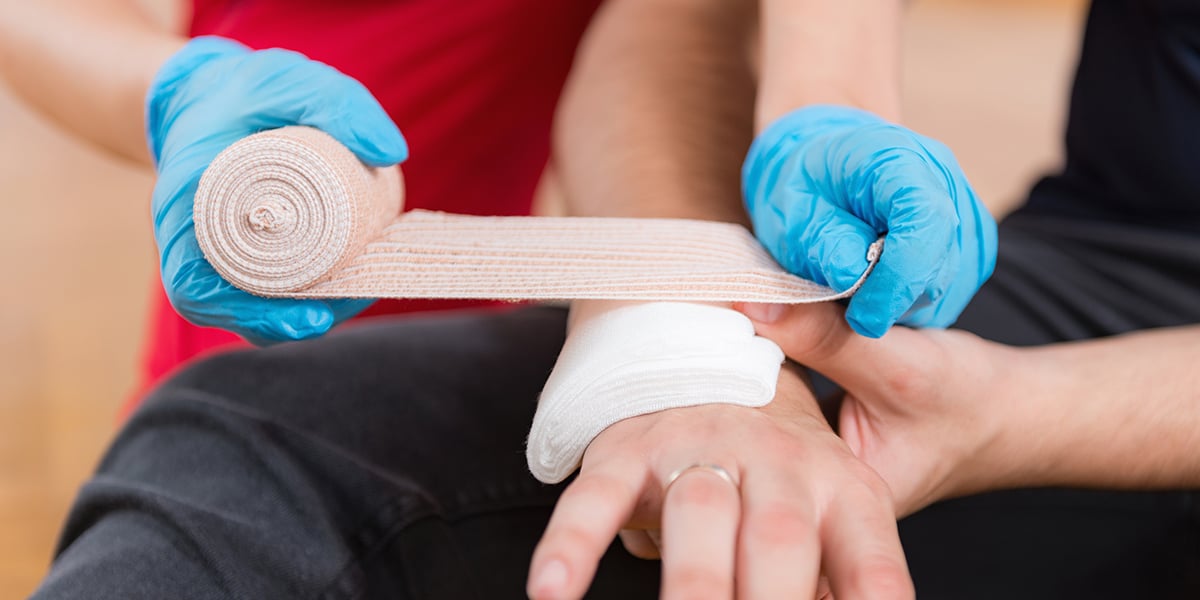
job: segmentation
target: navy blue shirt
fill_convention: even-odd
[[[1032,191],[1028,208],[1036,211],[1129,221],[1200,232],[1200,0],[1095,0],[1092,4],[1071,98],[1066,139],[1066,161],[1063,173],[1044,179]]]

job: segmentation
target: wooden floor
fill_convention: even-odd
[[[60,522],[78,486],[86,477],[115,428],[115,416],[134,379],[151,277],[156,276],[148,213],[150,174],[108,159],[73,143],[0,91],[0,353],[0,599],[26,597],[46,570]],[[988,0],[916,2],[908,37],[907,120],[913,127],[948,143],[958,154],[981,196],[1000,211],[1011,205],[1037,174],[1057,162],[1061,112],[1069,71],[1077,46],[1079,2],[1003,4]]]

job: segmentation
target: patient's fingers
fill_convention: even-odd
[[[816,600],[834,600],[827,576],[822,574],[818,581],[816,596]]]
[[[779,598],[815,598],[821,553],[817,515],[806,485],[815,475],[796,468],[788,469],[777,462],[756,470],[747,469],[742,480],[743,518],[738,547],[737,580],[738,598],[742,600],[771,600]]]
[[[659,543],[655,537],[660,535],[658,531],[652,532],[640,529],[621,529],[619,535],[626,550],[633,556],[648,560],[652,560],[661,558]]]
[[[824,524],[823,541],[825,569],[833,589],[839,598],[877,598],[893,600],[911,600],[914,596],[913,586],[898,536],[894,512],[887,509],[888,505],[869,495],[848,496],[831,507]]]
[[[740,500],[738,490],[732,482],[712,470],[695,468],[684,472],[670,485],[665,497],[662,516],[663,562],[662,598],[668,600],[677,598],[727,600],[733,597],[737,534],[740,516]]]
[[[598,563],[623,525],[628,521],[638,499],[645,477],[645,467],[633,466],[625,469],[597,467],[583,472],[562,494],[532,559],[527,591],[533,600],[572,598],[582,598],[592,580]]]

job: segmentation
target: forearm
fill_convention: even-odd
[[[1025,373],[1002,399],[1023,422],[1009,425],[1022,439],[1010,445],[1010,451],[1024,456],[1020,472],[1015,474],[1020,485],[1072,485],[1138,489],[1200,486],[1200,370],[1196,369],[1200,352],[1200,325],[1135,333],[1111,338],[1020,350],[1015,373]]]
[[[759,94],[757,99],[756,124],[760,130],[779,117],[797,108],[814,104],[837,104],[858,107],[875,113],[886,119],[897,121],[900,113],[901,23],[904,0],[762,0],[762,44]]]
[[[754,21],[753,3],[736,0],[616,0],[603,6],[582,45],[560,107],[555,134],[555,157],[570,214],[590,216],[677,217],[747,223],[740,199],[739,168],[751,139],[754,89],[748,57],[749,33]]]
[[[740,166],[752,135],[753,88],[748,52],[754,5],[738,0],[616,0],[606,4],[593,23],[579,53],[555,123],[555,159],[570,214],[583,216],[687,218],[747,223],[740,196]],[[782,355],[772,343],[755,336],[747,320],[732,311],[699,306],[592,301],[573,303],[569,338],[541,398],[529,440],[530,467],[542,481],[555,481],[566,475],[596,434],[613,423],[640,415],[715,402],[760,407],[773,399]]]
[[[161,26],[133,0],[40,0],[36,2],[0,2],[0,74],[17,95],[70,132],[118,155],[148,164],[150,160],[144,134],[144,100],[149,84],[161,64],[185,42],[183,37]]]

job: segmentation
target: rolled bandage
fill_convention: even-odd
[[[751,321],[738,312],[725,308],[696,304],[659,302],[619,307],[586,320],[572,329],[542,394],[528,440],[527,459],[532,475],[546,483],[559,483],[578,467],[584,452],[593,439],[612,424],[628,418],[674,408],[723,403],[751,407],[763,407],[773,399],[783,353],[776,344],[755,334]]]
[[[243,290],[265,297],[335,298],[468,298],[522,300],[553,299],[618,299],[675,301],[805,303],[848,297],[854,288],[841,293],[786,273],[745,228],[734,224],[678,219],[480,217],[415,210],[401,215],[402,185],[398,169],[371,169],[360,163],[348,149],[317,129],[289,127],[249,136],[223,151],[204,173],[195,197],[194,217],[197,240],[208,261],[227,280]]]

